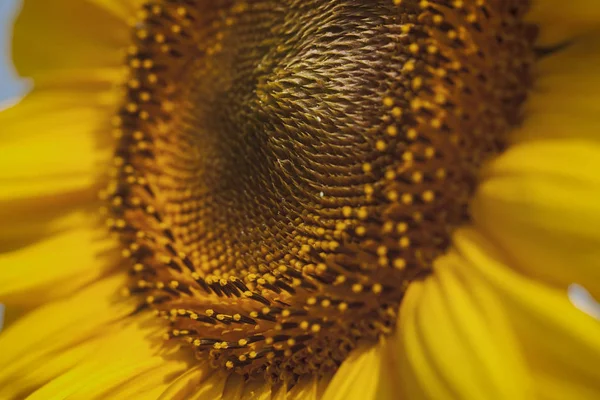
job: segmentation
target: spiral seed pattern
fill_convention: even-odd
[[[300,375],[332,373],[361,340],[373,340],[392,331],[406,286],[431,270],[433,260],[448,248],[453,228],[468,221],[468,201],[475,188],[481,163],[504,148],[508,131],[518,123],[532,77],[534,27],[522,22],[528,2],[517,0],[412,1],[312,0],[158,0],[146,2],[133,29],[134,43],[128,50],[129,79],[123,106],[113,122],[116,147],[110,185],[101,194],[110,209],[109,227],[118,233],[131,269],[131,284],[125,293],[140,297],[139,311],[152,310],[170,326],[164,340],[182,340],[202,359],[247,376],[263,374],[272,381],[293,383]]]

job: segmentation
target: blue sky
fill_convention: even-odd
[[[0,104],[17,97],[23,93],[24,89],[24,85],[17,80],[14,70],[10,61],[10,34],[15,13],[19,6],[20,0],[0,0]]]

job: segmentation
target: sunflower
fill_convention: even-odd
[[[0,113],[0,212],[4,226],[0,234],[0,301],[6,305],[6,328],[0,335],[0,399],[455,399],[591,399],[600,397],[600,323],[570,300],[568,290],[574,284],[600,299],[600,99],[600,3],[594,1],[444,0],[276,0],[25,0],[14,29],[13,58],[20,75],[33,79],[34,89],[17,105]]]

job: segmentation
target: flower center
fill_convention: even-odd
[[[443,1],[341,0],[149,1],[141,13],[127,61],[131,71],[125,102],[115,122],[116,147],[113,180],[104,194],[113,213],[108,225],[120,233],[125,256],[131,260],[131,293],[142,297],[141,309],[150,308],[170,323],[169,340],[183,340],[202,359],[249,376],[263,372],[270,380],[292,382],[300,375],[329,373],[335,370],[360,340],[374,340],[393,329],[406,285],[429,271],[434,259],[448,248],[452,229],[468,220],[468,201],[476,186],[479,167],[486,159],[502,150],[508,130],[519,122],[521,105],[529,87],[535,31],[521,20],[527,3],[519,0]]]

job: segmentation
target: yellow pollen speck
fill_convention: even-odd
[[[409,248],[411,243],[409,238],[405,236],[401,238],[400,238],[399,242],[399,246],[402,248]]]
[[[417,138],[418,134],[417,130],[413,128],[412,128],[408,130],[406,134],[407,139],[411,140],[415,140]]]
[[[148,37],[148,31],[144,30],[146,29],[142,29],[137,32],[137,37],[142,40]]]
[[[368,211],[365,207],[361,208],[357,211],[357,216],[360,220],[364,220],[368,218]]]
[[[405,233],[408,229],[408,224],[405,222],[401,222],[396,225],[396,231],[399,233]]]
[[[382,285],[377,283],[372,286],[372,292],[376,294],[380,294],[381,293],[383,289]]]
[[[405,269],[406,265],[406,261],[404,259],[398,258],[393,261],[393,265],[395,269],[401,270]]]
[[[427,202],[431,202],[435,199],[435,195],[433,191],[429,190],[427,191],[425,191],[422,195],[423,201]]]
[[[347,206],[346,206],[342,208],[342,212],[344,216],[345,217],[347,218],[351,216],[352,214],[352,208]]]

